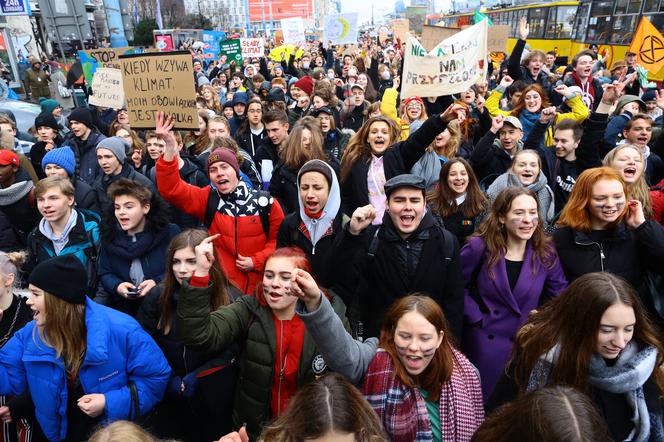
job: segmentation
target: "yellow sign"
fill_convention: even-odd
[[[629,50],[637,54],[638,62],[651,73],[655,74],[664,67],[664,37],[652,24],[646,17],[643,17],[632,40]]]

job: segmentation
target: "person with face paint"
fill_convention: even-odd
[[[646,273],[650,272],[659,275],[664,267],[664,228],[655,221],[645,218],[641,201],[633,199],[623,178],[614,168],[602,167],[586,170],[581,174],[560,217],[557,229],[554,233],[554,240],[567,280],[572,281],[585,274],[595,272],[609,272],[624,278],[639,291],[647,308],[657,317],[646,284]]]
[[[178,234],[171,241],[166,254],[167,270],[163,279],[145,298],[138,312],[137,320],[148,334],[153,338],[164,354],[173,369],[164,400],[158,405],[154,427],[161,438],[176,438],[189,441],[211,440],[231,429],[230,418],[233,406],[225,399],[233,395],[236,367],[231,361],[238,349],[232,348],[215,356],[196,351],[186,346],[179,337],[175,315],[183,284],[191,278],[196,267],[196,247],[210,242],[207,231],[199,229],[189,229]],[[243,294],[229,282],[218,260],[213,260],[209,273],[213,289],[209,301],[209,308],[213,310],[231,303]],[[225,365],[230,366],[220,370]]]
[[[608,428],[610,437],[603,440],[630,441],[660,441],[663,433],[661,396],[664,389],[664,375],[660,368],[664,361],[664,350],[659,333],[649,316],[636,290],[624,279],[607,272],[594,272],[578,278],[557,298],[540,308],[528,320],[517,336],[512,364],[501,381],[501,386],[487,406],[489,410],[518,396],[523,396],[547,386],[565,385],[587,393]]]
[[[456,119],[464,112],[461,106],[452,105],[442,114],[429,117],[418,130],[403,141],[399,141],[399,128],[391,119],[381,116],[370,118],[350,140],[342,158],[340,175],[342,188],[342,212],[350,216],[357,208],[371,203],[378,211],[374,224],[380,224],[385,206],[385,196],[384,185],[386,181],[397,175],[407,173],[422,156],[435,137],[444,130],[451,121]]]
[[[469,163],[461,158],[453,158],[442,166],[437,184],[427,192],[427,202],[434,215],[440,217],[443,221],[445,228],[455,235],[460,245],[464,244],[466,240],[479,226],[479,219],[488,208],[488,200],[480,189],[478,181]]]
[[[478,231],[461,250],[464,278],[466,285],[462,347],[471,362],[478,368],[482,381],[482,390],[485,401],[489,398],[509,358],[515,335],[530,313],[544,302],[558,295],[568,285],[553,243],[545,236],[535,193],[524,187],[508,187],[499,194],[493,204],[489,216],[481,225]]]
[[[304,253],[297,247],[279,248],[267,257],[255,294],[242,297],[232,304],[212,310],[210,306],[210,298],[216,288],[210,277],[209,270],[214,260],[212,242],[200,243],[195,249],[196,261],[192,276],[181,284],[175,319],[182,340],[189,348],[209,354],[219,353],[235,343],[243,347],[239,357],[239,379],[236,387],[232,417],[234,429],[246,424],[246,431],[253,440],[259,436],[263,426],[282,415],[292,398],[301,386],[309,382],[326,370],[325,362],[301,319],[295,313],[296,296],[292,292],[292,280],[300,271],[311,272],[311,266]],[[330,300],[338,318],[345,318],[345,306],[339,298],[330,293],[325,298]]]
[[[341,322],[334,314],[329,302],[324,298],[312,277],[302,270],[297,270],[293,277],[291,292],[300,299],[296,306],[297,313],[320,349],[326,364],[358,386],[376,413],[390,441],[398,442],[425,441],[468,441],[484,419],[480,380],[476,370],[464,355],[455,348],[451,330],[439,305],[432,299],[420,293],[398,298],[387,312],[380,331],[380,337],[358,341],[345,331]]]
[[[521,187],[533,191],[537,197],[540,222],[545,228],[554,221],[555,213],[554,197],[553,192],[547,183],[547,179],[541,169],[541,159],[536,151],[532,150],[521,150],[513,157],[511,168],[506,172],[495,179],[486,192],[489,199],[493,204],[497,197],[506,187]]]
[[[323,161],[316,159],[307,162],[300,168],[297,179],[299,192],[299,212],[295,212],[286,216],[279,229],[277,240],[277,247],[295,246],[302,249],[311,263],[314,277],[323,287],[330,287],[332,279],[330,275],[334,270],[330,265],[331,253],[334,242],[342,228],[343,215],[340,209],[341,201],[340,190],[336,174],[331,166]]]

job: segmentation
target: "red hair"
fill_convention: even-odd
[[[289,258],[293,264],[295,268],[303,270],[311,274],[313,273],[310,261],[303,250],[301,248],[293,246],[283,247],[277,249],[266,259],[264,268],[265,269],[270,259],[275,258]],[[259,304],[266,307],[268,306],[264,296],[262,279],[263,281],[264,270],[261,273],[261,280],[257,286],[255,295]],[[322,291],[330,300],[330,296],[323,290]]]

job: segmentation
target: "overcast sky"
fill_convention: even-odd
[[[393,12],[395,0],[341,0],[342,8],[342,12],[360,12],[360,19],[362,22],[371,20],[372,8],[372,4],[374,7],[374,17],[377,23],[384,15]],[[435,10],[440,10],[445,5],[450,3],[450,0],[435,0]],[[410,5],[410,0],[403,0],[406,6]]]

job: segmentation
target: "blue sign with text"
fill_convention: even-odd
[[[0,15],[6,16],[11,15],[25,15],[29,16],[32,15],[29,3],[29,0],[0,0]]]
[[[217,60],[219,57],[219,42],[226,39],[226,33],[222,31],[203,31],[203,53],[206,60]]]

